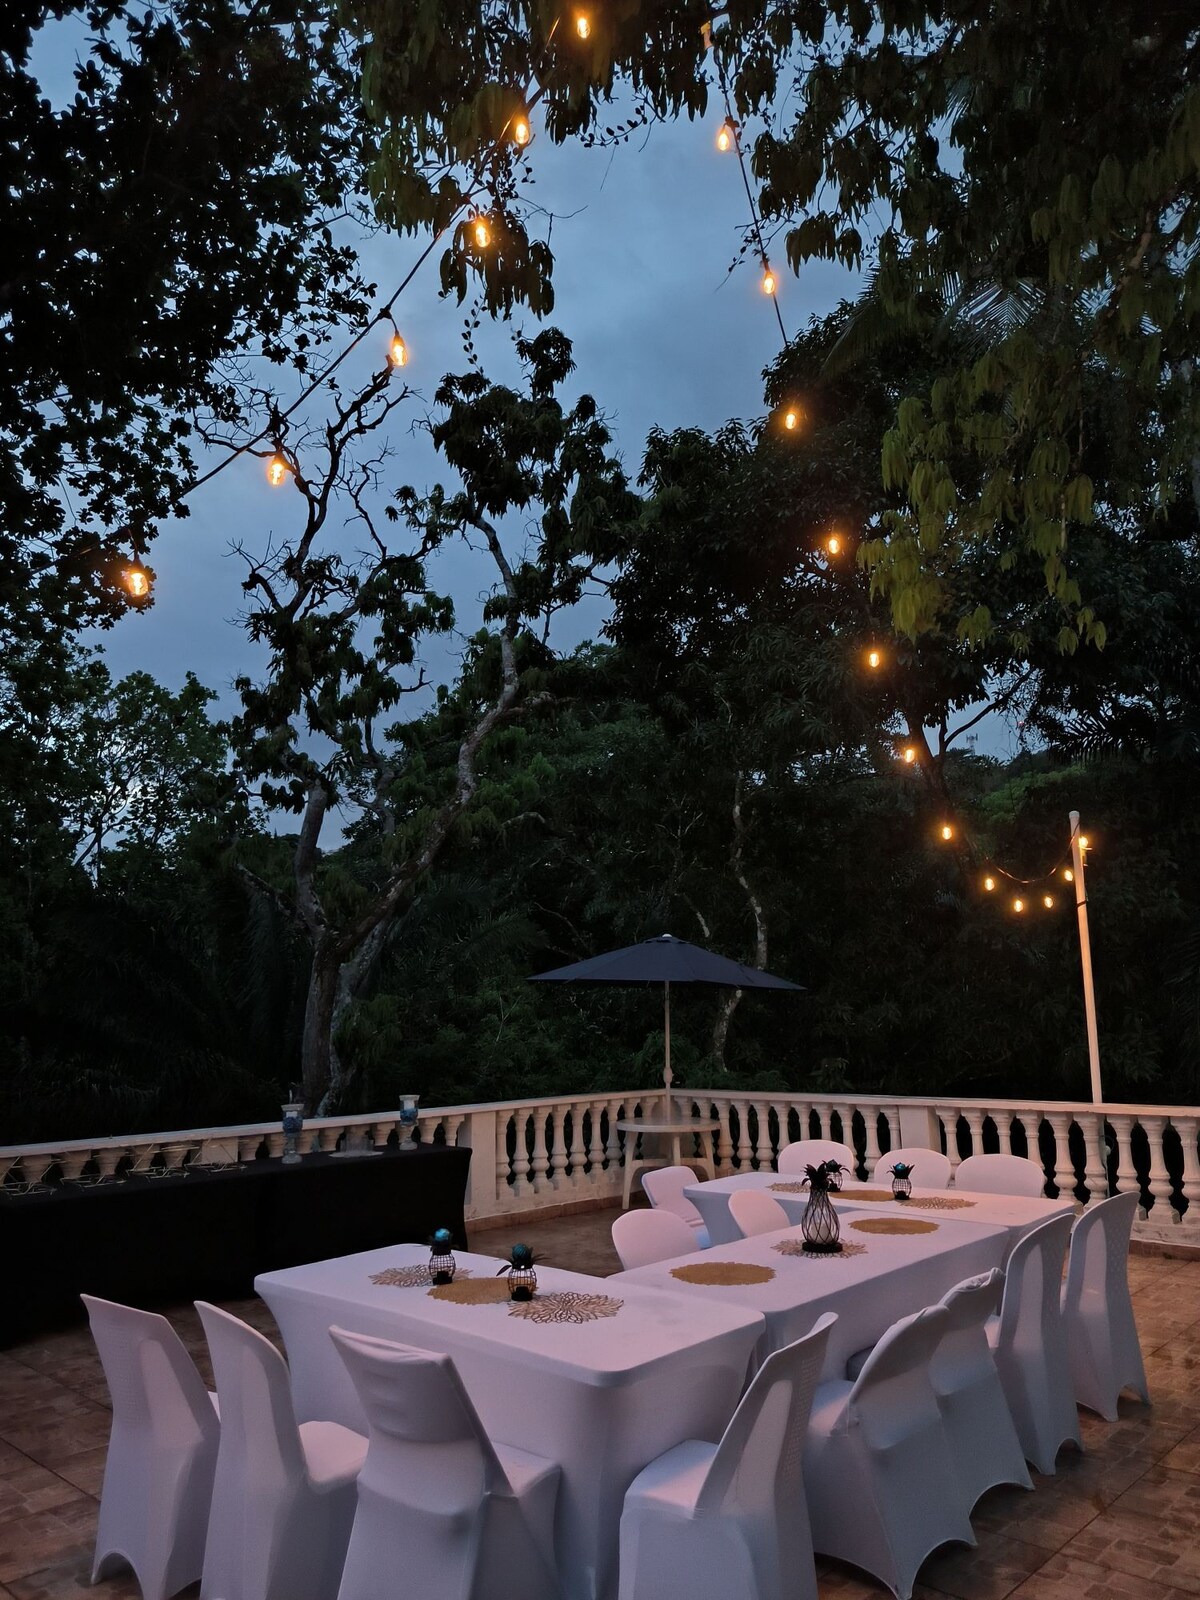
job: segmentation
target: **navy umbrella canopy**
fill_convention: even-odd
[[[670,1115],[672,1074],[670,1060],[670,987],[672,983],[699,984],[729,988],[801,991],[802,986],[757,968],[725,958],[686,941],[665,934],[586,960],[532,976],[530,982],[610,983],[621,985],[656,983],[664,984],[664,1082],[667,1092],[667,1110]]]

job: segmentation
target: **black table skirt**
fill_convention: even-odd
[[[354,1159],[312,1154],[287,1167],[278,1159],[255,1161],[224,1170],[151,1178],[139,1177],[87,1187],[67,1185],[49,1194],[0,1197],[0,1348],[82,1319],[81,1292],[146,1308],[249,1294],[255,1274],[403,1242],[425,1242],[438,1226],[450,1227],[458,1249],[467,1249],[463,1206],[471,1153],[468,1148],[430,1146]]]

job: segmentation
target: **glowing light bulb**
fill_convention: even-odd
[[[514,142],[519,146],[524,146],[528,144],[531,138],[531,129],[528,120],[523,116],[518,116],[513,124],[512,133]]]
[[[266,470],[269,483],[276,487],[282,485],[287,476],[288,469],[286,461],[280,453],[276,452],[268,461]]]
[[[1023,913],[1025,906],[1024,900],[1020,898],[1015,898],[1012,903],[1012,908],[1015,913],[1019,914]]]
[[[406,344],[402,336],[397,331],[390,342],[389,349],[389,361],[394,367],[399,368],[407,365],[409,357]]]
[[[1053,895],[1047,894],[1043,898],[1043,904],[1046,909],[1053,909],[1054,903]]]
[[[796,407],[790,407],[784,412],[783,421],[784,428],[788,431],[795,431],[800,425],[802,418],[802,414]]]
[[[716,137],[716,146],[719,151],[726,152],[733,147],[735,139],[735,131],[730,120],[726,119],[719,128]]]
[[[944,823],[940,829],[940,835],[943,841],[949,842],[954,836],[954,829],[952,825],[948,823]]]
[[[575,31],[580,40],[586,40],[590,37],[591,29],[590,17],[584,12],[577,12],[575,18]]]
[[[777,283],[775,276],[769,265],[764,264],[764,269],[761,281],[761,288],[763,293],[768,296],[774,296],[776,291]]]
[[[986,892],[994,892],[996,888],[996,880],[993,876],[989,875],[983,879],[983,886]]]
[[[834,534],[828,537],[825,548],[830,556],[836,556],[840,554],[843,548],[843,544],[840,535]]]
[[[1090,841],[1088,837],[1084,835],[1081,835],[1078,841],[1080,850],[1086,852],[1090,847]]]
[[[1065,881],[1069,883],[1074,882],[1074,874],[1072,868],[1064,868],[1062,875]]]
[[[139,563],[135,563],[123,570],[122,581],[125,588],[130,597],[136,600],[146,599],[149,595],[151,588],[150,576]]]
[[[916,763],[918,754],[916,746],[908,745],[903,748],[902,754],[902,758],[905,764],[911,765]]]
[[[477,216],[472,224],[475,243],[481,249],[487,248],[491,242],[491,233],[486,219],[481,216]]]
[[[866,659],[868,667],[873,670],[877,670],[881,667],[883,660],[882,652],[876,648],[872,648],[867,654]]]

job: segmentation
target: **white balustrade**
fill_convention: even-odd
[[[966,1154],[998,1148],[1042,1160],[1051,1191],[1078,1197],[1086,1204],[1114,1192],[1138,1191],[1140,1207],[1134,1235],[1159,1242],[1200,1244],[1200,1109],[1185,1107],[965,1100],[823,1095],[819,1097],[700,1090],[673,1094],[677,1115],[715,1121],[714,1152],[719,1173],[772,1167],[780,1147],[796,1137],[837,1137],[855,1147],[861,1169],[869,1173],[886,1147],[925,1143],[945,1149],[955,1169]],[[420,1142],[469,1146],[474,1152],[466,1212],[473,1221],[620,1196],[629,1138],[617,1132],[617,1120],[663,1115],[661,1091],[628,1094],[583,1095],[423,1109],[418,1120]],[[219,1168],[283,1152],[281,1124],[265,1123],[0,1147],[0,1181],[15,1191],[50,1181],[114,1181],[130,1171],[180,1173],[190,1166]],[[390,1111],[306,1121],[301,1148],[328,1152],[364,1133],[377,1145],[399,1136],[399,1113]]]

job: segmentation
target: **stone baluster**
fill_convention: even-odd
[[[1127,1193],[1133,1190],[1138,1192],[1140,1205],[1141,1186],[1134,1162],[1132,1148],[1132,1132],[1135,1120],[1133,1116],[1116,1114],[1110,1116],[1108,1120],[1113,1130],[1117,1151],[1116,1188],[1118,1193]]]
[[[83,1170],[91,1158],[91,1151],[86,1149],[78,1149],[63,1152],[59,1159],[63,1180],[68,1181],[78,1180],[82,1176]]]
[[[976,1109],[967,1109],[963,1113],[969,1129],[971,1138],[971,1155],[984,1152],[984,1124],[987,1112]]]
[[[566,1187],[568,1183],[567,1167],[568,1163],[568,1152],[566,1148],[565,1119],[564,1106],[556,1105],[551,1110],[549,1121],[550,1125],[547,1177],[549,1187],[556,1190]]]
[[[533,1114],[533,1124],[534,1144],[532,1162],[532,1180],[535,1193],[542,1194],[551,1188],[550,1171],[550,1152],[548,1144],[548,1119],[546,1106],[539,1106]]]
[[[876,1164],[882,1156],[878,1133],[879,1107],[868,1106],[863,1108],[863,1113],[865,1141],[864,1160],[868,1178],[872,1176]],[[889,1116],[888,1120],[889,1134],[889,1148],[896,1148],[895,1142],[891,1137],[891,1121]]]
[[[1062,1199],[1074,1200],[1077,1179],[1070,1149],[1070,1129],[1072,1120],[1069,1114],[1053,1111],[1046,1116],[1054,1137],[1054,1156],[1052,1181]]]
[[[737,1101],[736,1106],[739,1122],[735,1154],[739,1171],[744,1172],[750,1170],[751,1165],[752,1151],[749,1128],[749,1107],[747,1101]]]
[[[1102,1114],[1081,1110],[1075,1118],[1083,1133],[1084,1138],[1085,1160],[1083,1180],[1087,1193],[1084,1204],[1088,1205],[1108,1197],[1107,1157],[1107,1146],[1105,1134],[1105,1118]]]
[[[611,1098],[606,1104],[607,1126],[602,1129],[602,1150],[603,1158],[609,1173],[617,1171],[621,1164],[621,1153],[620,1136],[615,1125],[621,1114],[621,1102]]]
[[[1198,1132],[1200,1128],[1200,1119],[1182,1117],[1171,1119],[1181,1141],[1183,1162],[1181,1192],[1188,1206],[1181,1219],[1182,1225],[1193,1230],[1200,1229],[1200,1155],[1198,1151]]]
[[[800,1136],[802,1140],[811,1137],[832,1139],[834,1137],[832,1125],[831,1107],[827,1104],[819,1103],[814,1103],[811,1108],[811,1112],[815,1113],[817,1124],[816,1135],[811,1135],[807,1126],[803,1129]]]
[[[99,1177],[106,1179],[114,1175],[118,1166],[127,1151],[117,1146],[105,1146],[96,1151],[96,1159]]]
[[[529,1148],[529,1124],[531,1113],[524,1110],[514,1112],[515,1145],[513,1160],[514,1194],[524,1197],[532,1191],[532,1166]]]
[[[716,1120],[719,1126],[712,1136],[714,1164],[718,1177],[730,1166],[732,1147],[729,1116],[731,1103],[727,1100],[719,1099],[712,1102],[712,1120]]]
[[[951,1183],[955,1182],[957,1169],[961,1161],[958,1142],[958,1130],[960,1113],[957,1108],[939,1107],[935,1113],[942,1125],[946,1143],[946,1153],[951,1165]]]
[[[314,1135],[314,1140],[317,1150],[321,1152],[331,1152],[336,1146],[341,1130],[336,1127],[324,1127],[316,1129]]]
[[[494,1199],[499,1209],[503,1209],[512,1190],[509,1179],[511,1171],[508,1144],[509,1133],[514,1121],[520,1121],[508,1112],[494,1113]],[[473,1156],[472,1167],[477,1157]],[[482,1157],[482,1149],[477,1153]]]
[[[1173,1221],[1173,1209],[1171,1205],[1172,1186],[1164,1155],[1163,1140],[1167,1119],[1161,1116],[1146,1116],[1139,1119],[1149,1142],[1149,1170],[1147,1186],[1153,1201],[1152,1219],[1157,1223],[1169,1223]]]

